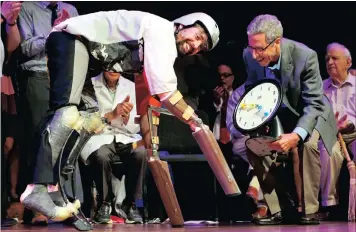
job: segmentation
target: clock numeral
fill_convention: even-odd
[[[260,100],[262,97],[263,96],[258,96],[257,100]]]
[[[273,91],[273,95],[277,94],[276,93],[276,91]]]
[[[253,94],[252,90],[250,93],[250,96],[254,95]]]
[[[252,125],[253,127],[254,125],[254,121]]]
[[[244,126],[246,126],[247,122],[246,123],[245,121]]]
[[[272,111],[272,109],[270,109],[270,114]]]
[[[241,116],[239,119],[239,122],[241,122],[242,118]]]
[[[261,84],[260,90],[262,90],[262,86]]]
[[[271,87],[268,87],[268,91],[270,91]]]
[[[274,99],[274,103],[276,103],[276,100],[278,99]]]

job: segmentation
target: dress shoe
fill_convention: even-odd
[[[316,214],[311,214],[303,216],[300,219],[300,224],[303,225],[319,225],[320,223],[320,221],[317,214],[315,213]]]
[[[268,217],[259,218],[255,218],[253,222],[258,225],[277,225],[282,223],[283,222],[283,218],[281,212],[278,212]]]

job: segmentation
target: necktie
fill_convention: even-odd
[[[51,13],[52,11],[51,22],[52,27],[54,23],[58,16],[57,13],[58,4],[56,4],[52,6],[50,4],[48,7],[51,11]]]
[[[219,141],[224,144],[228,144],[226,143],[230,142],[230,134],[226,126],[226,116],[227,106],[229,95],[229,94],[226,90],[222,98],[223,99],[223,103],[221,109],[221,114],[220,131],[220,137]]]

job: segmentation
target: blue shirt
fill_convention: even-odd
[[[276,81],[280,82],[281,80],[280,67],[281,59],[281,55],[280,55],[277,63],[272,66],[268,66],[265,70],[266,78],[278,80]],[[308,134],[308,132],[304,129],[300,127],[297,127],[292,131],[298,134],[302,139],[304,141]],[[283,103],[282,106],[282,107],[286,107]]]
[[[19,14],[19,31],[22,39],[21,44],[21,48],[22,52],[25,56],[30,58],[20,65],[23,70],[38,71],[47,71],[47,64],[45,51],[45,47],[46,39],[52,29],[51,21],[52,13],[48,7],[50,3],[49,1],[41,1],[37,2],[23,2],[21,10]],[[64,8],[69,14],[71,18],[79,15],[75,7],[67,3],[59,1],[57,4],[57,13],[61,12]]]

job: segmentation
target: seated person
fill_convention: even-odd
[[[249,163],[247,156],[247,148],[245,143],[249,136],[241,133],[234,127],[233,122],[233,114],[239,100],[245,92],[245,88],[244,84],[233,91],[229,99],[227,107],[227,114],[226,112],[227,119],[226,124],[228,129],[231,134],[232,140],[232,151],[234,155],[239,155],[245,162]],[[263,194],[261,190],[259,182],[256,176],[253,175],[248,188],[246,195],[252,199],[257,206],[257,210],[253,216],[253,218],[258,218],[265,217],[267,213],[268,207],[264,200]],[[249,172],[253,170],[252,165],[249,165]]]
[[[338,43],[332,43],[327,46],[327,49],[325,59],[327,71],[329,75],[329,78],[323,81],[324,93],[329,99],[338,124],[338,128],[348,148],[350,154],[356,162],[355,154],[356,154],[356,129],[351,127],[356,124],[356,93],[355,89],[356,85],[356,77],[348,71],[351,66],[352,62],[350,51],[345,46]],[[328,215],[334,211],[339,202],[339,198],[337,188],[338,179],[343,162],[344,159],[341,153],[337,155],[333,155],[330,160],[328,154],[323,146],[320,148],[321,164],[321,188],[322,206],[324,206],[325,215],[329,220]],[[338,216],[334,214],[333,216]]]
[[[133,122],[136,115],[130,112],[136,112],[136,107],[135,88],[134,83],[123,77],[118,73],[108,72],[104,72],[92,78],[92,82],[97,100],[101,116],[106,118],[108,124],[101,134],[92,136],[83,150],[81,156],[85,163],[91,165],[94,172],[94,179],[98,195],[97,200],[98,206],[94,218],[95,223],[106,223],[110,222],[111,204],[113,197],[111,180],[112,176],[112,167],[115,156],[119,156],[124,165],[126,178],[125,179],[126,197],[122,204],[122,212],[120,216],[126,219],[126,223],[143,223],[143,220],[136,207],[135,203],[135,199],[142,199],[142,183],[146,165],[146,153],[143,146],[135,147],[141,139],[139,132],[139,126]]]

